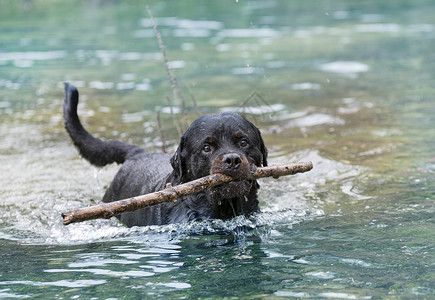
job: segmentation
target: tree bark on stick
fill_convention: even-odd
[[[176,202],[178,197],[197,193],[201,191],[234,180],[230,176],[218,173],[216,173],[185,183],[175,186],[169,185],[163,190],[148,194],[97,205],[72,211],[67,213],[62,213],[63,220],[63,224],[67,225],[72,223],[101,218],[107,219],[126,211],[134,211],[145,207],[167,202]],[[281,176],[292,175],[309,171],[313,168],[312,162],[299,162],[301,163],[288,164],[276,166],[260,167],[253,173],[249,179],[257,179],[265,177],[270,177],[277,178]]]

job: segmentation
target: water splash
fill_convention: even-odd
[[[2,224],[0,235],[2,239],[20,241],[27,244],[55,244],[60,245],[85,244],[100,241],[154,239],[160,236],[172,239],[195,234],[239,233],[260,230],[264,227],[272,228],[281,224],[293,224],[323,215],[322,204],[316,194],[328,188],[327,184],[331,182],[338,184],[339,192],[360,200],[362,196],[353,187],[353,180],[363,171],[360,167],[350,166],[324,158],[316,151],[307,150],[287,155],[275,155],[272,151],[270,164],[288,163],[290,161],[313,161],[315,167],[311,172],[277,179],[262,179],[259,195],[262,212],[248,218],[241,216],[228,221],[214,220],[157,226],[126,228],[115,219],[107,220],[98,220],[63,226],[60,214],[80,207],[85,207],[99,202],[105,188],[109,184],[117,170],[118,166],[110,166],[99,170],[97,179],[94,175],[94,168],[83,160],[77,160],[77,151],[67,142],[48,142],[43,134],[43,126],[31,126],[32,135],[29,135],[29,125],[14,124],[14,130],[5,130],[3,135],[6,148],[1,147],[0,151],[8,151],[21,140],[21,146],[6,156],[0,156],[0,165],[3,170],[0,174],[0,181],[9,183],[2,187],[2,195],[0,219]],[[25,149],[35,149],[31,153]]]

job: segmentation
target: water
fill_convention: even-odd
[[[114,220],[96,220],[63,227],[60,213],[98,203],[118,167],[94,168],[79,157],[63,128],[61,113],[64,81],[72,81],[81,91],[80,115],[87,128],[97,136],[107,139],[117,139],[140,145],[151,151],[160,151],[162,144],[156,124],[156,112],[160,111],[167,152],[173,152],[177,138],[166,97],[174,97],[147,9],[141,2],[119,2],[77,1],[69,3],[50,1],[0,1],[0,276],[0,298],[125,299],[140,298],[214,298],[427,299],[435,298],[434,264],[435,120],[434,92],[435,5],[430,1],[306,1],[150,2],[150,7],[159,25],[172,72],[176,75],[192,121],[196,114],[191,93],[203,112],[231,110],[245,112],[261,129],[270,153],[270,164],[312,160],[315,167],[311,172],[278,179],[262,179],[260,195],[262,212],[251,218],[135,228],[125,228]]]

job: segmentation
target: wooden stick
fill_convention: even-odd
[[[185,107],[185,103],[183,95],[182,95],[180,86],[178,84],[177,79],[171,71],[169,67],[168,59],[167,58],[166,51],[161,35],[154,17],[151,12],[149,6],[146,6],[146,8],[150,17],[152,21],[154,30],[158,41],[161,52],[163,56],[165,68],[170,82],[171,86],[173,92],[174,100],[177,103],[180,99],[183,113],[186,111]]]
[[[67,213],[62,213],[63,220],[63,224],[67,225],[72,223],[101,218],[107,219],[126,211],[134,211],[145,207],[167,202],[176,202],[178,197],[197,193],[205,189],[229,182],[233,180],[230,176],[218,173],[216,173],[182,184],[175,186],[168,185],[165,189],[153,193],[116,201],[108,203],[104,203],[97,205],[72,211]],[[270,177],[277,178],[281,176],[292,175],[309,171],[313,168],[312,162],[302,162],[300,163],[290,164],[257,168],[257,170],[253,173],[249,179],[257,179],[265,177]]]

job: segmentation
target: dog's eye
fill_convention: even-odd
[[[206,144],[203,146],[203,151],[206,152],[210,152],[212,150],[210,145]]]
[[[240,146],[243,147],[249,146],[248,145],[248,141],[244,139],[243,138],[240,142]]]

